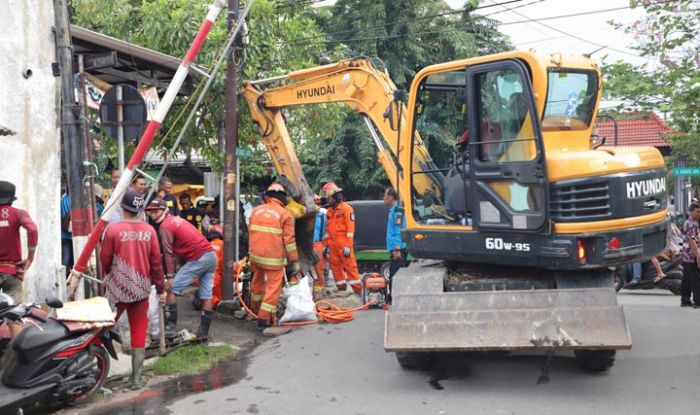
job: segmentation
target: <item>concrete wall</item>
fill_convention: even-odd
[[[0,180],[12,181],[17,186],[17,200],[13,206],[27,210],[39,228],[39,241],[35,261],[25,279],[24,286],[24,301],[41,301],[48,293],[62,296],[65,291],[65,279],[61,274],[60,237],[60,135],[58,114],[59,94],[59,78],[53,76],[51,65],[56,60],[55,45],[52,30],[54,23],[53,2],[46,0],[2,0],[2,12],[0,18],[0,130],[11,130],[0,134]],[[23,250],[26,245],[23,232]]]

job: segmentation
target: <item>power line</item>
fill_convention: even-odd
[[[627,9],[631,8],[629,6],[598,10],[594,11],[583,12],[557,16],[546,17],[544,18],[532,19],[521,13],[505,6],[500,6],[525,19],[524,21],[508,22],[500,25],[507,25],[531,22],[533,22],[543,26],[549,29],[600,48],[603,48],[620,53],[636,57],[640,57],[639,55],[622,50],[610,47],[606,45],[602,45],[584,38],[563,31],[545,23],[542,23],[543,20],[550,20],[564,18],[587,15]]]
[[[481,6],[473,9],[464,9],[455,11],[445,12],[419,17],[413,20],[414,22],[421,20],[432,19],[437,17],[441,17],[449,15],[459,14],[467,12],[509,4],[524,1],[522,0],[510,0],[499,3]],[[293,39],[280,44],[286,45],[302,43],[307,40],[315,39],[321,37],[332,36],[340,34],[349,33],[358,31],[358,29],[348,29],[339,31],[326,33],[305,37]],[[388,27],[400,22],[397,20],[392,21],[365,28],[361,30],[370,30]],[[342,43],[345,41],[326,40],[319,43]],[[546,1],[544,0],[536,0],[539,1]]]

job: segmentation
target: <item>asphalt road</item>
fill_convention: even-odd
[[[430,371],[405,371],[400,368],[393,354],[386,353],[382,348],[384,314],[378,310],[356,313],[356,320],[347,324],[310,326],[262,344],[251,355],[245,375],[235,384],[219,389],[186,397],[170,404],[166,409],[176,414],[383,414],[687,414],[696,413],[700,400],[700,309],[680,308],[678,298],[661,291],[620,293],[620,302],[624,304],[634,343],[633,350],[620,352],[615,366],[606,374],[594,375],[581,372],[572,354],[557,356],[551,366],[548,383],[539,383],[544,357],[540,354],[497,356],[469,355],[450,356],[442,359]]]

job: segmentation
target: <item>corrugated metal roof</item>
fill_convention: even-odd
[[[96,32],[72,24],[70,28],[72,42],[75,54],[95,54],[113,51],[117,52],[119,65],[111,69],[121,72],[134,73],[143,77],[167,83],[171,80],[180,65],[181,59]],[[114,83],[123,81],[115,71],[103,70],[90,71],[108,83]],[[207,73],[205,69],[193,64],[188,68],[191,76],[200,77]]]

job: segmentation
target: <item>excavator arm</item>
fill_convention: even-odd
[[[407,111],[404,103],[395,99],[396,86],[385,71],[377,70],[369,59],[359,58],[293,72],[283,76],[244,83],[243,93],[248,103],[254,122],[258,125],[265,145],[279,174],[297,201],[303,207],[292,211],[297,218],[315,212],[311,190],[305,178],[290,137],[281,110],[289,106],[329,103],[343,103],[363,115],[377,150],[377,158],[395,189],[404,188],[400,185],[405,178],[398,166],[398,156],[401,151],[411,151],[399,146],[399,132],[407,133],[411,130],[407,123]],[[441,193],[442,181],[426,175],[414,178],[413,186],[420,194]],[[427,150],[418,137],[414,137],[413,163],[422,170],[430,170],[433,163]],[[283,84],[267,89],[262,87],[273,83]],[[377,129],[384,139],[384,144],[377,133]]]

